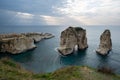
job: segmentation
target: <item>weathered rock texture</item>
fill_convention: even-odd
[[[48,39],[54,37],[52,34],[48,33],[21,33],[24,35],[29,38],[33,39],[35,41],[33,42],[38,42],[42,40],[43,39]]]
[[[82,29],[84,28],[78,27],[68,27],[67,29],[61,32],[61,35],[60,40],[61,38],[60,44],[60,48],[59,46],[58,51],[64,55],[66,55],[70,54],[74,52],[76,44],[78,47],[78,49],[83,50],[87,48],[88,47],[86,35],[86,30]]]
[[[105,30],[100,37],[100,41],[99,48],[95,51],[100,54],[105,55],[112,49],[112,45],[111,36],[110,30]]]
[[[36,48],[36,44],[35,46],[34,42],[37,42],[41,40],[42,39],[50,38],[54,36],[53,35],[48,33],[43,33],[45,34],[41,33],[23,33],[19,34],[1,34],[0,37],[0,52],[4,53],[8,52],[6,53],[16,54],[21,53],[28,50]]]

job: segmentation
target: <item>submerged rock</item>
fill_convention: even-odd
[[[105,55],[112,49],[112,45],[111,36],[110,30],[105,30],[100,37],[100,41],[99,48],[95,51],[100,54]]]
[[[61,39],[60,44],[60,48],[59,46],[58,50],[61,54],[66,55],[70,54],[74,52],[76,44],[78,47],[78,49],[83,50],[87,48],[88,47],[86,35],[86,30],[82,29],[84,28],[78,27],[68,27],[67,29],[61,32],[60,41]]]
[[[47,33],[42,34],[44,33],[22,33],[20,34],[1,34],[0,37],[0,52],[4,53],[8,52],[6,53],[16,54],[21,53],[28,50],[36,48],[36,44],[35,46],[34,42],[37,42],[41,40],[42,39],[50,38],[55,37],[51,34]]]

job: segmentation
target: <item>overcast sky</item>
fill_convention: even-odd
[[[120,25],[120,0],[0,0],[0,25]]]

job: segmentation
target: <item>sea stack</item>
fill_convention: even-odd
[[[19,34],[13,33],[15,34],[0,34],[0,53],[5,53],[18,54],[26,51],[29,50],[36,48],[35,42],[38,42],[42,40],[43,39],[51,38],[54,37],[52,34],[48,33],[23,33]]]
[[[68,27],[67,29],[61,32],[60,41],[60,48],[59,46],[58,51],[63,55],[67,55],[73,53],[75,49],[76,44],[77,45],[79,50],[83,50],[87,48],[88,47],[86,35],[86,30],[80,27]]]
[[[112,49],[112,45],[111,36],[110,30],[106,29],[102,34],[100,37],[100,41],[99,48],[95,51],[98,53],[102,55],[104,55],[108,54],[111,49]]]

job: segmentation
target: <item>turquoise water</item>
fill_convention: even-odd
[[[75,53],[68,56],[61,56],[59,52],[57,52],[56,48],[59,47],[60,32],[66,28],[68,27],[60,26],[6,26],[4,27],[0,27],[0,33],[10,33],[33,32],[49,32],[55,35],[55,37],[50,39],[40,41],[40,42],[36,44],[37,46],[37,48],[31,51],[25,52],[21,54],[17,55],[0,54],[1,57],[8,56],[12,58],[13,60],[17,62],[26,69],[32,71],[36,73],[42,73],[51,72],[56,70],[59,68],[71,65],[86,65],[94,68],[98,68],[100,66],[106,66],[110,67],[114,69],[116,73],[120,73],[120,36],[119,38],[120,32],[120,26],[107,26],[109,27],[103,26],[83,26],[83,28],[87,30],[88,45],[89,45],[88,49],[85,51],[76,51]],[[111,30],[112,38],[113,49],[112,50],[107,56],[103,56],[96,54],[95,49],[97,49],[97,48],[99,44],[99,38],[101,34],[105,29],[109,29]]]

